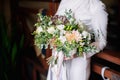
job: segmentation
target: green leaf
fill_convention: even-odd
[[[15,42],[13,45],[11,56],[12,62],[14,65],[15,63],[15,59],[17,52],[17,46]]]

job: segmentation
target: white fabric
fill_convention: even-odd
[[[103,49],[106,45],[106,37],[107,31],[106,33],[107,25],[107,16],[108,14],[106,13],[104,4],[99,0],[61,0],[61,2],[57,11],[55,15],[64,15],[64,11],[67,10],[71,9],[72,10],[77,21],[81,20],[82,22],[86,24],[91,31],[94,32],[95,36],[95,43],[94,43],[97,47],[99,51]],[[89,79],[90,71],[90,57],[94,55],[96,53],[92,52],[94,53],[83,54],[85,55],[83,57],[75,58],[71,60],[65,61],[63,61],[62,65],[61,72],[63,71],[65,72],[63,72],[65,76],[64,77],[62,73],[59,74],[62,76],[57,79],[56,80],[87,80]],[[50,73],[52,68],[50,66],[47,80],[54,80],[56,79],[51,78],[52,75],[53,77],[53,73]]]
[[[74,58],[71,62],[71,68],[69,69],[70,71],[70,79],[67,80],[88,80],[89,79],[90,71],[90,58],[86,59],[82,58]]]
[[[105,47],[106,43],[106,34],[107,34],[106,30],[107,26],[106,27],[107,23],[107,15],[108,15],[105,10],[105,5],[99,0],[68,0],[70,1],[66,0],[62,0],[59,7],[57,13],[56,11],[56,15],[64,15],[65,10],[69,10],[70,9],[72,10],[77,21],[81,20],[81,21],[87,25],[88,25],[88,27],[94,31],[96,39],[96,43],[97,42],[99,43],[98,48],[100,50],[101,50]]]
[[[62,51],[58,52],[57,51],[53,49],[52,52],[52,56],[58,56],[57,64],[52,63],[54,64],[50,64],[48,72],[47,80],[67,80],[67,79],[66,76],[67,78],[66,73],[66,66],[65,65],[67,64],[64,64],[63,59],[64,58],[63,53]]]

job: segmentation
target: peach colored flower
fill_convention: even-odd
[[[54,47],[56,47],[55,40],[56,42],[56,38],[52,38],[51,40],[50,38],[50,45]]]
[[[66,32],[65,36],[68,42],[70,42],[74,40],[75,40],[75,34],[74,33]]]
[[[82,36],[77,29],[76,31],[74,30],[71,32],[75,35],[75,39],[77,42],[81,40],[82,38]]]

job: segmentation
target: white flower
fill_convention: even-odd
[[[60,34],[62,37],[65,33],[65,30],[61,30]]]
[[[88,32],[86,31],[84,31],[82,32],[83,38],[86,38],[88,36]]]
[[[71,23],[75,20],[72,18],[69,20],[70,22]]]
[[[88,33],[88,40],[91,40],[91,35],[92,34]]]
[[[51,28],[48,28],[47,32],[48,30],[48,33],[53,34],[55,32],[55,28],[53,27],[49,27]]]
[[[66,40],[66,37],[64,36],[60,36],[59,39],[63,44]]]
[[[80,42],[80,45],[83,46],[84,46],[85,43],[84,42]]]
[[[36,33],[38,33],[38,34],[43,31],[42,27],[40,25],[38,28],[37,26]]]
[[[52,21],[51,21],[47,24],[50,25],[52,24]]]
[[[63,25],[57,25],[57,29],[62,30],[63,30],[65,26]]]

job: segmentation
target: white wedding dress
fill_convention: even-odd
[[[107,15],[108,15],[105,10],[105,5],[99,0],[61,0],[61,2],[58,9],[56,13],[56,15],[64,15],[65,10],[67,10],[71,9],[74,14],[74,16],[78,22],[80,20],[87,25],[90,30],[94,32],[95,36],[95,41],[94,45],[98,47],[97,48],[99,51],[103,49],[106,45],[106,37],[107,31],[106,33],[107,25]],[[90,60],[91,56],[92,56],[96,53],[87,53],[86,55],[85,53],[83,57],[78,57],[70,60],[64,61],[63,60],[62,66],[61,66],[59,75],[57,77],[57,79],[54,74],[57,74],[54,71],[55,68],[50,66],[49,69],[48,73],[47,80],[89,80],[90,72]]]

